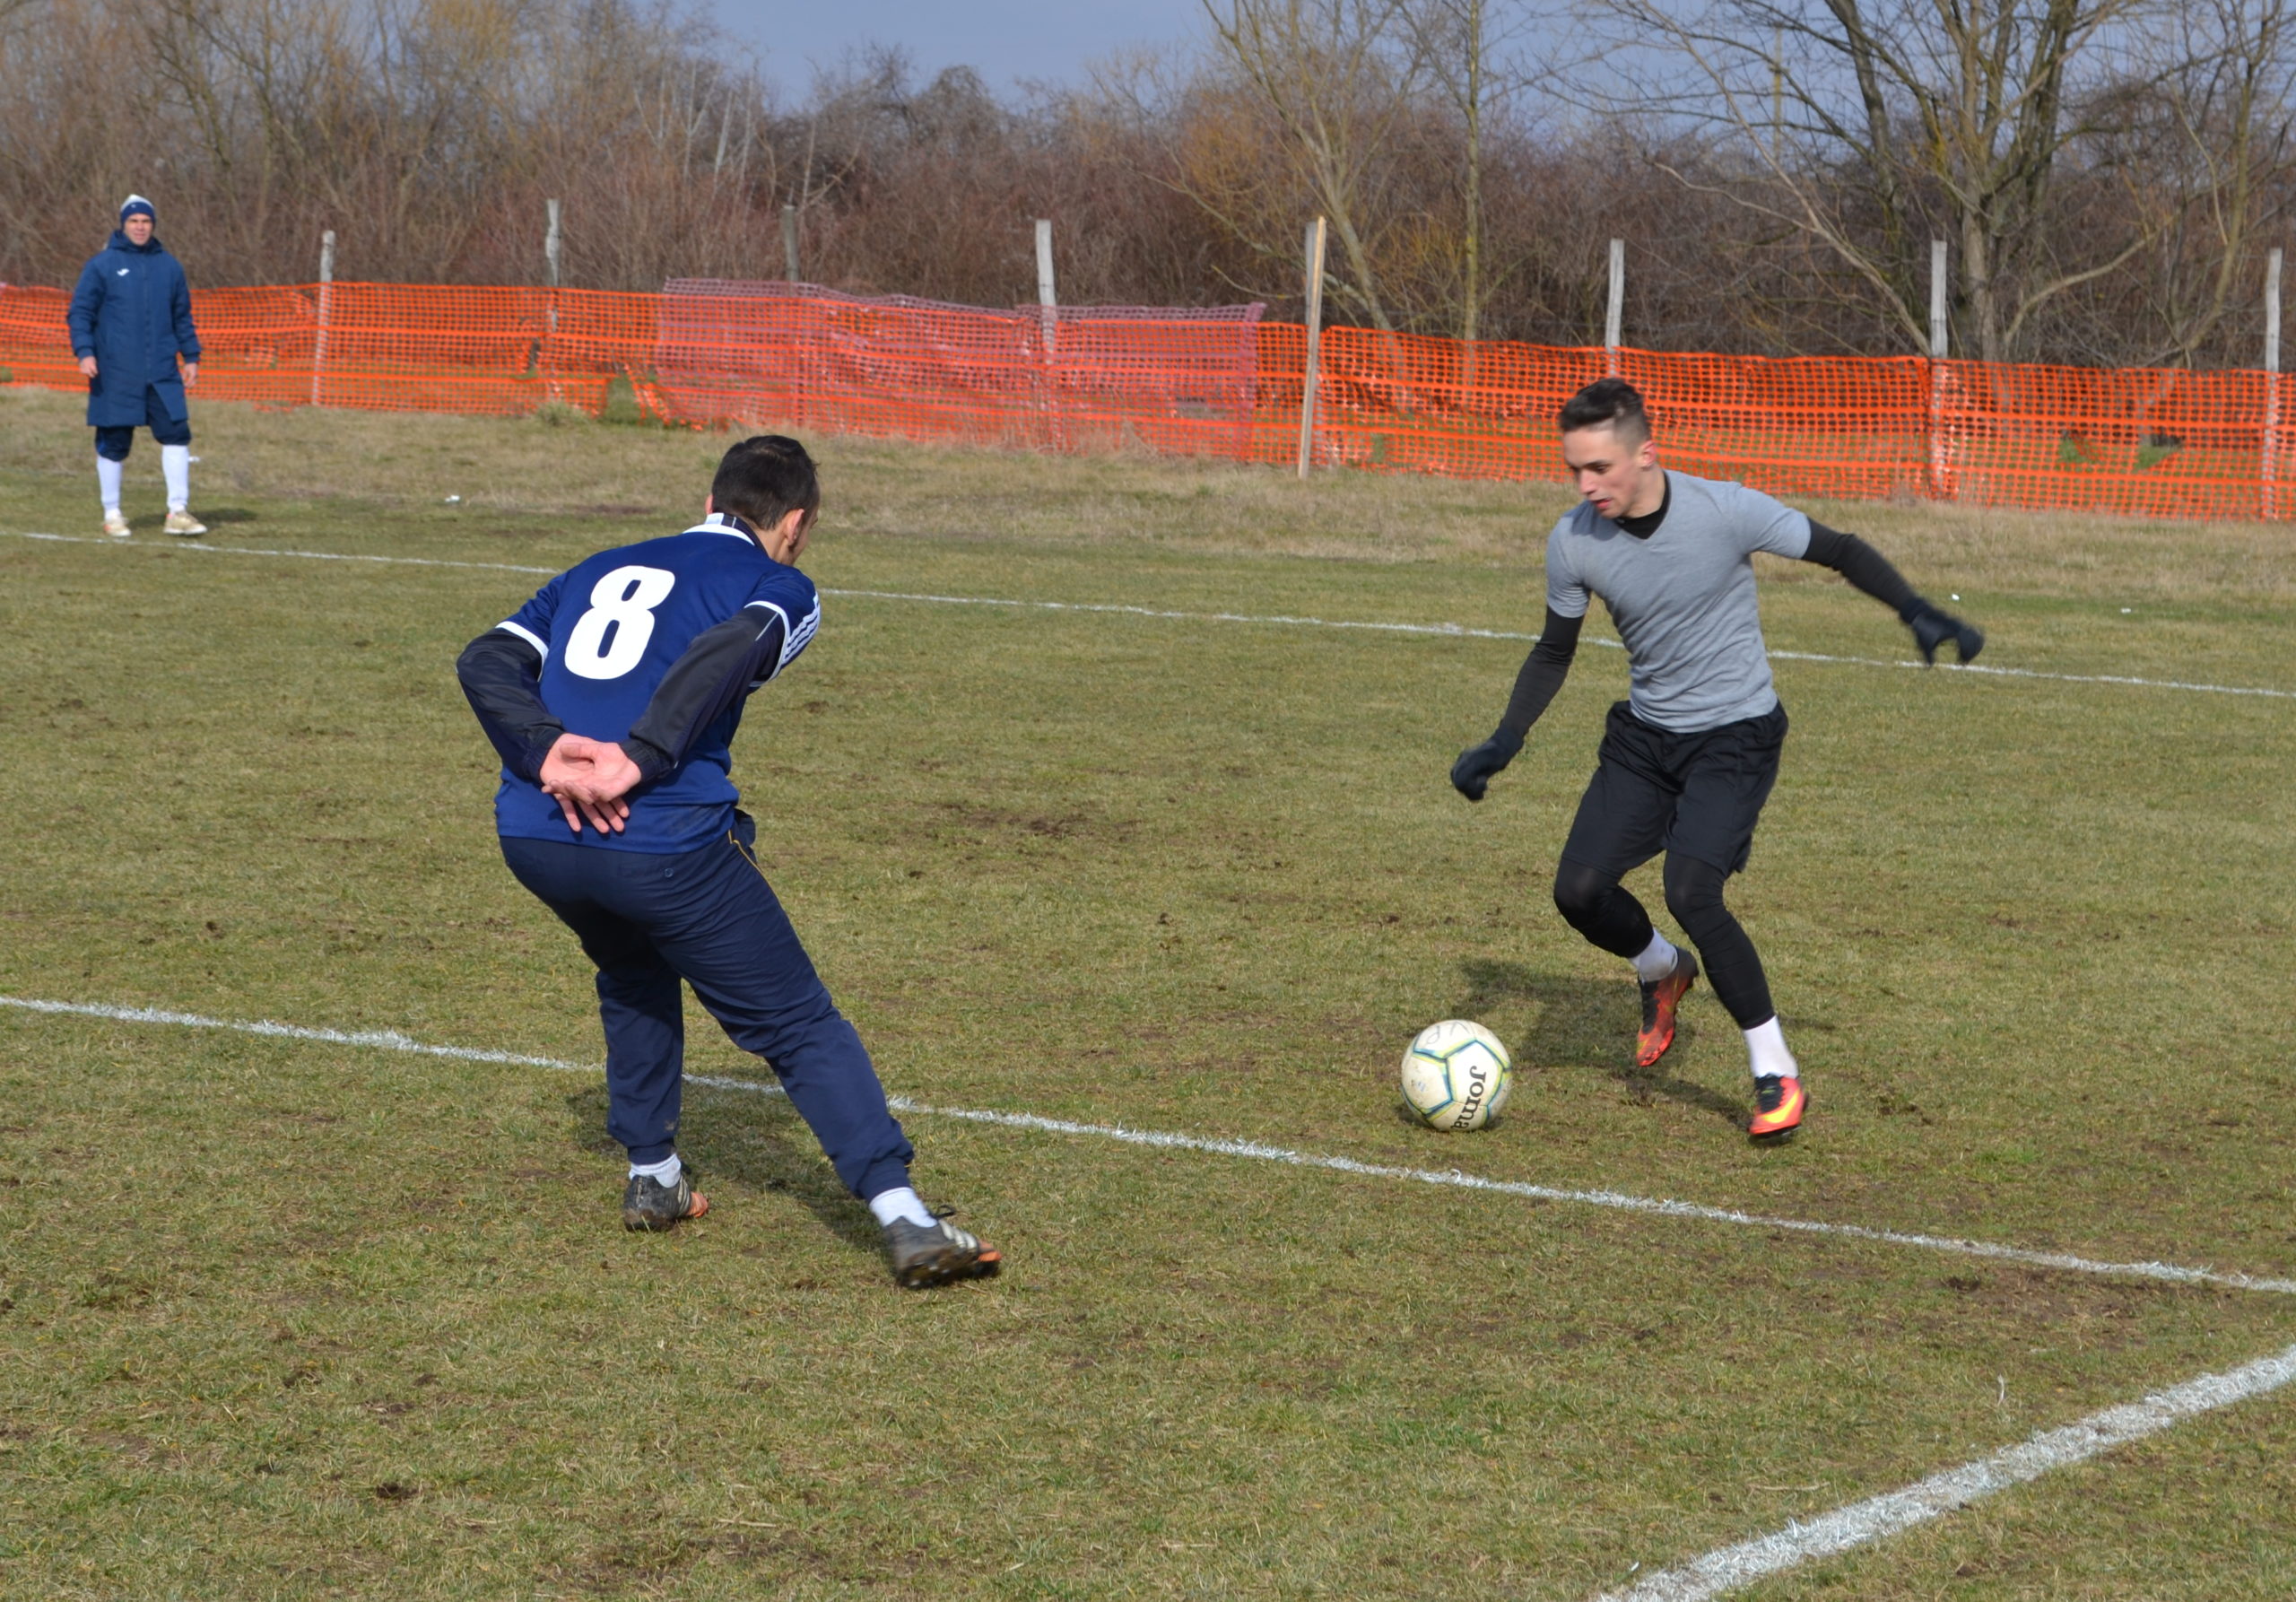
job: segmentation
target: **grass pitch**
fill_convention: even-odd
[[[2290,1341],[2290,1299],[1999,1266],[1895,1248],[1551,1205],[914,1115],[920,1184],[1007,1251],[1001,1282],[904,1297],[785,1102],[696,1088],[684,1136],[716,1207],[668,1238],[624,1236],[599,1086],[587,1075],[0,1008],[0,1178],[16,1219],[0,1269],[0,1590],[26,1597],[1580,1598]],[[1522,757],[1472,809],[1444,781],[1450,758],[1491,727],[1525,647],[1510,641],[831,595],[818,643],[753,705],[735,753],[770,876],[894,1091],[919,1101],[1257,1140],[1334,1155],[2072,1251],[2287,1275],[2292,731],[2287,700],[1792,661],[1777,666],[1796,732],[1736,905],[1763,950],[1814,1104],[1797,1144],[1749,1148],[1743,1046],[1703,988],[1659,1071],[1631,1071],[1632,985],[1554,917],[1545,886],[1623,659],[1589,648]],[[257,547],[554,568],[686,518],[722,440],[645,430],[208,408],[197,417],[207,551],[161,540],[152,459],[130,464],[137,539],[121,546],[0,540],[13,849],[0,870],[0,993],[356,1029],[587,1062],[598,1054],[587,977],[570,938],[508,877],[490,835],[491,762],[452,680],[454,653],[542,581],[515,572],[227,555]],[[1044,461],[822,440],[831,506],[810,570],[830,588],[1530,631],[1554,491],[1095,460]],[[1770,1581],[1756,1598],[2267,1597],[2296,1586],[2296,1430],[2280,1397],[2209,1417],[1876,1547]],[[1829,507],[1992,631],[1987,662],[2048,672],[2296,689],[2287,533]],[[1514,1046],[1523,1080],[1499,1130],[1446,1138],[1396,1117],[1393,1059],[1421,1024],[1474,1015]],[[0,390],[0,530],[93,534],[78,402]],[[1764,618],[1774,649],[1886,659],[1906,649],[1889,616],[1813,569],[1768,565]],[[696,1071],[766,1079],[695,1016]]]

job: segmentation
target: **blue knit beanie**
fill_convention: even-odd
[[[139,194],[132,194],[122,203],[117,219],[122,225],[131,216],[139,214],[155,219],[155,212],[152,202]]]

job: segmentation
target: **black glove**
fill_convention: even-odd
[[[1918,597],[1904,619],[1910,629],[1926,664],[1934,665],[1939,646],[1949,640],[1954,643],[1961,663],[1973,662],[1984,645],[1985,636],[1979,629]]]
[[[1469,802],[1478,802],[1483,797],[1489,780],[1509,765],[1523,744],[1518,737],[1511,740],[1502,735],[1495,735],[1485,742],[1464,752],[1456,762],[1450,774],[1451,783]]]

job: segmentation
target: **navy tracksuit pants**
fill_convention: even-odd
[[[674,1152],[682,1103],[683,1023],[682,979],[736,1045],[767,1060],[850,1191],[863,1200],[906,1184],[914,1151],[893,1118],[868,1055],[849,1022],[838,1011],[753,857],[754,824],[739,814],[736,827],[722,840],[691,853],[656,855],[505,836],[500,841],[512,874],[575,932],[597,971],[596,986],[607,1048],[608,1128],[638,1164],[659,1162]]]

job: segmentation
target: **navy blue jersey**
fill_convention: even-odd
[[[714,518],[683,533],[596,553],[549,582],[499,628],[542,653],[538,691],[550,715],[569,733],[626,744],[671,671],[701,635],[745,616],[755,623],[765,654],[742,675],[747,680],[707,722],[675,742],[675,764],[631,791],[625,831],[571,836],[560,806],[526,773],[506,764],[496,803],[500,834],[645,853],[685,852],[722,836],[731,828],[738,793],[730,777],[730,744],[739,725],[747,694],[797,657],[819,626],[816,588],[804,574],[770,558],[740,526]]]

